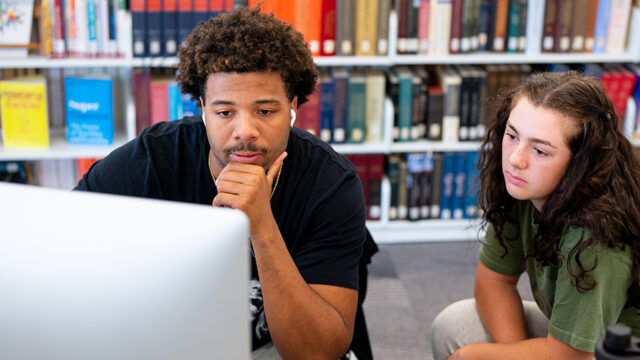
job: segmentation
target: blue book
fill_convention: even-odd
[[[455,173],[455,153],[445,153],[443,156],[443,165],[441,187],[440,210],[440,218],[444,220],[453,218],[453,197]]]
[[[113,80],[107,77],[66,77],[64,81],[65,91],[65,105],[67,140],[68,144],[87,145],[109,145],[113,143],[114,129],[113,102]]]
[[[173,81],[168,84],[168,105],[169,109],[168,113],[169,121],[180,119],[184,116],[183,112],[183,108],[181,94],[177,82]]]
[[[321,140],[327,142],[327,143],[332,141],[333,125],[335,102],[335,85],[332,76],[328,73],[323,71],[320,75],[321,89],[321,95],[320,126],[319,136]]]
[[[336,68],[332,70],[332,74],[334,85],[334,92],[335,96],[334,101],[334,113],[333,126],[332,143],[344,143],[346,140],[346,130],[348,115],[348,90],[349,72],[344,68]]]
[[[177,0],[164,0],[162,3],[162,54],[164,56],[175,56],[177,52],[178,25],[177,20],[178,15],[177,10]]]
[[[148,49],[146,29],[147,29],[147,23],[146,0],[131,0],[130,4],[132,23],[133,57],[143,57],[148,56]]]
[[[394,69],[399,82],[398,105],[397,121],[399,133],[398,141],[411,141],[411,131],[413,115],[413,74],[408,67],[401,66]]]
[[[479,216],[477,199],[480,186],[480,170],[476,167],[479,159],[479,152],[474,151],[466,153],[465,160],[466,183],[465,187],[464,206],[464,218],[476,218]]]
[[[594,28],[594,42],[593,53],[606,53],[606,42],[608,34],[609,23],[611,11],[611,0],[599,0],[598,4],[595,27]]]
[[[464,216],[464,208],[465,190],[466,178],[465,157],[465,153],[456,153],[454,156],[454,176],[452,196],[452,217],[455,219],[462,219]]]

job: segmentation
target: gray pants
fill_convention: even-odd
[[[490,336],[484,327],[478,313],[475,300],[473,298],[459,301],[448,306],[437,315],[432,324],[432,348],[434,360],[445,360],[458,349],[466,345],[477,343],[486,343],[493,342]],[[548,320],[533,301],[523,301],[524,315],[526,324],[526,328],[529,338],[546,337],[548,332]]]
[[[280,360],[282,359],[274,346],[273,342],[269,342],[251,353],[251,360]]]

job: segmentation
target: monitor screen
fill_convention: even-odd
[[[248,220],[242,212],[208,206],[101,194],[46,189],[33,186],[0,183],[0,359],[248,359],[250,351],[248,299],[249,257]]]

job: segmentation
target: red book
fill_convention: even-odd
[[[150,126],[160,122],[169,120],[168,107],[168,81],[164,79],[157,80],[152,80],[150,86]]]
[[[144,129],[150,125],[150,73],[149,69],[135,69],[133,73],[133,80],[134,98],[136,118],[136,134],[140,134]]]
[[[308,97],[308,101],[298,108],[297,115],[297,119],[295,125],[296,126],[311,133],[316,136],[319,136],[321,111],[321,84],[319,81],[316,85],[316,90]]]
[[[382,179],[384,175],[384,154],[374,154],[372,155],[367,155],[367,169],[366,173],[368,193],[365,202],[368,201],[367,214],[367,219],[372,220],[380,220],[381,214],[381,189]]]
[[[463,4],[463,0],[452,0],[451,26],[450,29],[450,39],[449,54],[456,54],[460,53],[460,49],[462,34],[462,24]]]
[[[320,55],[325,56],[334,56],[336,53],[336,0],[322,0],[321,19],[321,28],[320,45],[321,43]]]

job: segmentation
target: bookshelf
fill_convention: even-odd
[[[367,67],[388,68],[398,65],[490,65],[513,64],[568,64],[599,63],[603,64],[640,63],[640,22],[631,23],[629,47],[623,54],[565,53],[517,54],[499,53],[479,53],[444,55],[397,55],[397,16],[393,9],[389,18],[389,50],[386,56],[322,56],[313,58],[319,67]],[[386,177],[382,179],[381,196],[381,220],[366,223],[378,243],[393,243],[404,242],[474,240],[481,237],[480,220],[423,220],[417,221],[389,220],[390,183]],[[104,157],[112,151],[135,137],[135,106],[132,99],[131,82],[123,86],[126,93],[124,128],[118,129],[112,146],[76,146],[67,144],[62,133],[52,133],[50,149],[5,149],[0,145],[0,161],[7,161],[88,158]],[[351,144],[331,144],[336,151],[346,155],[371,154],[390,154],[420,152],[465,152],[478,150],[481,143],[477,141],[459,142],[421,141],[394,142],[390,136],[393,123],[393,110],[391,100],[387,98],[385,105],[383,140],[377,143]],[[72,58],[56,59],[33,57],[16,59],[0,58],[0,68],[33,68],[44,69],[67,68],[118,68],[129,69],[145,67],[158,68],[170,68],[177,64],[177,57],[136,58],[130,56],[122,58]],[[640,147],[640,140],[634,140],[633,145]]]

